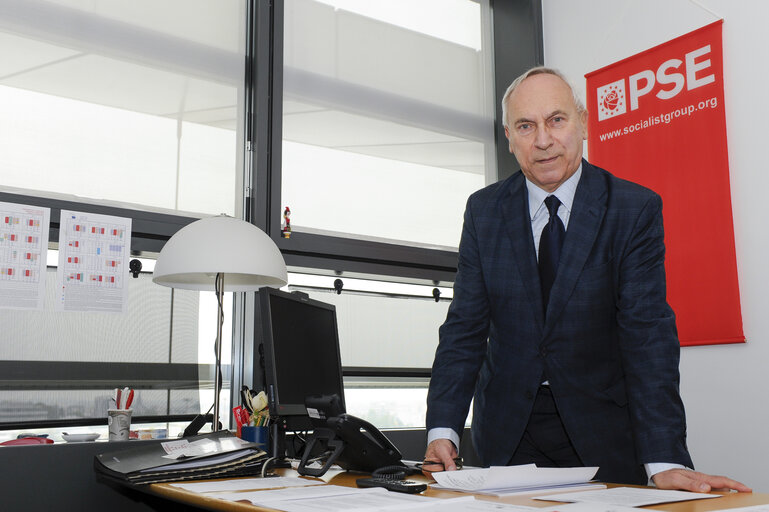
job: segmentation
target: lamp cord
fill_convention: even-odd
[[[220,393],[223,381],[221,374],[221,343],[223,323],[223,284],[224,274],[220,272],[216,274],[215,281],[215,291],[218,306],[217,315],[218,322],[216,340],[214,345],[215,353],[215,360],[214,407],[214,413],[212,427],[212,431],[216,432],[220,430]]]
[[[217,315],[220,322],[217,332],[221,332],[223,327],[223,304],[220,298],[220,289],[222,288],[224,275],[223,273],[217,273],[215,280],[215,293],[217,300],[218,310],[221,314]],[[214,349],[215,353],[215,364],[220,367],[221,363],[219,356],[220,351],[217,345],[221,343],[221,339],[215,339]],[[219,380],[215,385],[215,389],[222,389],[222,377],[220,372],[218,376]]]

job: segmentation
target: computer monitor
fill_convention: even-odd
[[[264,366],[265,388],[268,398],[271,422],[279,428],[272,431],[278,436],[283,436],[286,431],[303,431],[312,429],[305,405],[306,397],[316,395],[338,395],[344,412],[344,398],[343,383],[335,306],[312,299],[306,294],[298,292],[289,293],[271,288],[262,288],[258,293],[260,331],[262,335],[260,352],[263,356]]]

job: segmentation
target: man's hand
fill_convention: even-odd
[[[743,484],[727,477],[710,475],[699,472],[686,469],[671,469],[655,474],[652,478],[655,485],[660,489],[668,489],[685,490],[695,492],[708,492],[712,490],[735,490],[741,492],[752,492],[752,490]]]
[[[423,466],[423,475],[430,477],[432,472],[447,470],[451,471],[457,469],[453,459],[457,457],[457,450],[453,443],[447,439],[436,439],[428,445],[424,459]],[[433,462],[438,464],[430,464],[427,462]]]

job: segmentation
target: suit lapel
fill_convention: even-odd
[[[501,209],[504,225],[511,240],[515,260],[522,282],[527,293],[527,300],[533,307],[535,318],[541,327],[544,323],[544,315],[542,306],[542,299],[536,255],[534,250],[528,201],[528,194],[522,173],[519,173],[518,179],[511,180],[510,192],[501,196]]]
[[[545,327],[546,331],[552,328],[561,314],[572,293],[581,272],[594,244],[607,208],[607,192],[606,185],[598,173],[587,161],[583,160],[582,176],[578,185],[561,254],[558,271],[551,292]]]

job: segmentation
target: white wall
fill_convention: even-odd
[[[748,344],[683,348],[681,361],[682,393],[688,416],[689,447],[698,470],[729,475],[753,487],[756,491],[769,492],[769,408],[765,388],[769,366],[769,296],[764,290],[769,282],[769,267],[766,255],[769,250],[769,230],[766,226],[769,179],[767,152],[769,132],[769,96],[766,91],[769,42],[766,21],[769,17],[769,2],[758,0],[582,0],[543,0],[545,64],[563,71],[584,94],[584,74],[723,18],[725,98],[734,223],[744,330]]]

